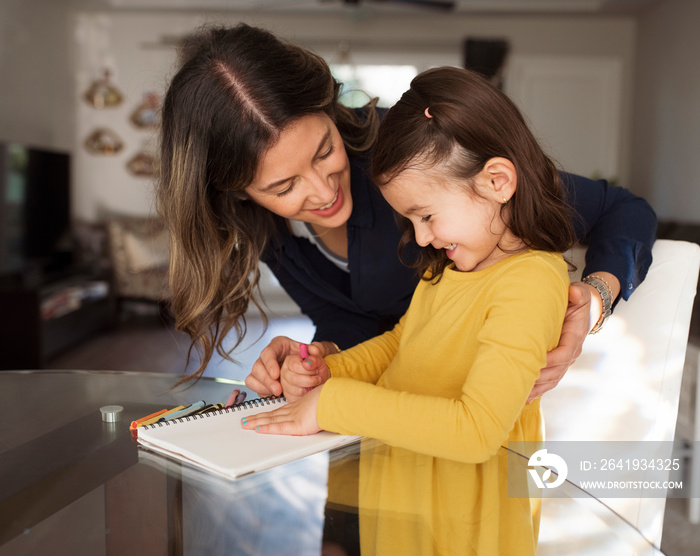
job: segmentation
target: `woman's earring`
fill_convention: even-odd
[[[503,204],[506,204],[508,201],[504,195],[503,200]]]

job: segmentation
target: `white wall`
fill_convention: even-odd
[[[75,16],[75,32],[77,68],[74,85],[76,93],[72,109],[76,119],[76,133],[74,139],[74,215],[88,221],[98,219],[105,212],[138,215],[147,215],[154,212],[153,182],[151,178],[131,175],[127,167],[128,162],[142,150],[155,155],[157,140],[155,130],[135,127],[129,118],[142,101],[144,94],[151,91],[162,94],[175,59],[175,51],[171,48],[152,48],[146,43],[158,41],[160,34],[183,34],[199,23],[197,18],[183,16],[172,18],[158,16],[118,15],[96,12],[82,12]],[[83,94],[96,79],[100,78],[105,68],[109,69],[113,85],[117,87],[123,96],[123,101],[119,106],[97,109],[84,101]],[[124,146],[122,150],[112,155],[89,154],[84,145],[86,138],[98,128],[108,128],[120,138]]]
[[[695,0],[668,0],[640,18],[638,35],[637,74],[635,88],[632,178],[638,192],[649,200],[661,219],[693,223],[700,223],[700,64],[697,57],[700,52],[700,34],[697,27],[700,22],[700,3]]]
[[[61,0],[1,0],[0,5],[0,140],[13,140],[41,147],[68,150],[72,149],[76,121],[73,109],[73,66],[71,49],[71,15]]]

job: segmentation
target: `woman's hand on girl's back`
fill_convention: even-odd
[[[590,329],[590,317],[591,295],[587,287],[580,283],[572,283],[569,289],[569,303],[566,313],[559,344],[556,348],[547,354],[546,365],[540,372],[540,376],[536,382],[527,401],[528,404],[550,390],[556,387],[569,368],[581,354],[584,341]]]

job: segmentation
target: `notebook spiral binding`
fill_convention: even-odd
[[[286,400],[285,396],[271,396],[252,399],[239,404],[217,410],[199,414],[190,415],[170,420],[159,421],[148,425],[143,426],[143,430],[147,430],[158,427],[168,426],[179,423],[198,420],[228,413],[236,412],[258,407],[263,408],[267,406],[275,405]]]

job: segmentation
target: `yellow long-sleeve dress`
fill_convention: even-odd
[[[503,448],[507,441],[542,440],[539,399],[526,406],[526,400],[546,360],[546,352],[557,346],[567,304],[569,279],[562,255],[530,250],[507,258],[483,270],[464,273],[448,267],[438,283],[420,281],[407,312],[393,330],[326,359],[332,374],[321,391],[317,416],[322,429],[348,434],[357,434],[381,441],[361,454],[359,480],[360,539],[363,555],[535,555],[538,520],[528,499],[508,498],[508,467]]]

